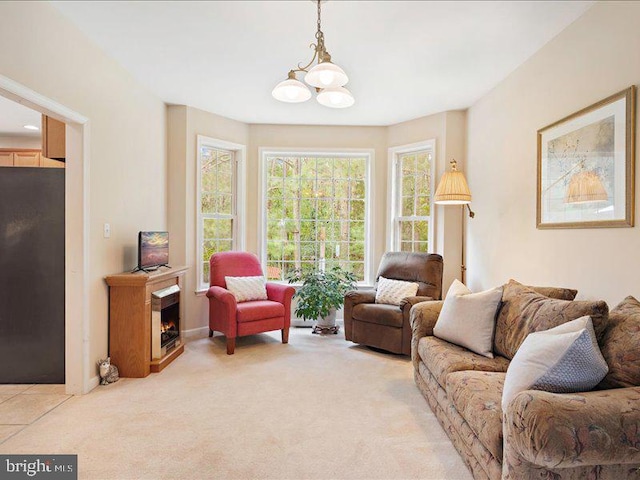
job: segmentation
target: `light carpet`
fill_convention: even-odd
[[[0,445],[1,453],[78,454],[79,479],[434,479],[471,480],[471,476],[413,382],[411,361],[406,357],[375,352],[345,341],[343,335],[312,336],[309,329],[293,329],[288,346],[280,344],[280,331],[238,339],[235,355],[227,356],[224,337],[198,338],[187,343],[185,352],[162,372],[143,379],[123,379],[112,385],[99,387],[86,396],[74,397]]]

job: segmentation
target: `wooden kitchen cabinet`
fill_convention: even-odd
[[[41,161],[40,165],[41,167],[50,168],[65,168],[65,162],[52,159],[42,156],[41,157]]]
[[[13,166],[20,167],[39,167],[41,160],[41,156],[40,152],[36,151],[18,151],[13,153]]]
[[[66,158],[65,147],[65,129],[66,127],[64,123],[47,116],[43,114],[42,119],[42,155],[48,159],[63,160]]]
[[[14,164],[14,153],[10,151],[0,151],[0,166],[13,166]]]
[[[14,149],[0,148],[0,167],[32,167],[55,168],[65,168],[65,162],[48,158],[41,154],[40,150],[34,149]]]

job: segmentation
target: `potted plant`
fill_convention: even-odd
[[[301,283],[294,296],[297,300],[297,305],[295,311],[296,316],[308,320],[313,320],[317,322],[313,333],[331,331],[336,334],[338,330],[335,323],[337,309],[342,307],[344,300],[344,295],[350,290],[356,288],[356,276],[352,273],[339,266],[335,266],[328,270],[316,269],[305,271],[297,270],[288,277],[289,283]]]

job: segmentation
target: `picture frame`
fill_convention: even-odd
[[[635,119],[636,87],[632,86],[537,131],[537,229],[543,229],[622,227],[634,227],[635,169]]]

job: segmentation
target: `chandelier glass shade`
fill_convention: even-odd
[[[312,94],[308,87],[297,79],[296,72],[305,72],[304,81],[316,89],[318,102],[325,106],[333,108],[345,108],[355,104],[354,96],[343,86],[350,80],[343,69],[331,62],[331,55],[327,52],[324,42],[324,35],[321,29],[321,0],[317,0],[317,22],[316,43],[312,43],[310,47],[314,49],[314,54],[310,62],[304,66],[298,64],[297,68],[290,70],[287,79],[279,83],[272,91],[272,96],[277,100],[289,103],[299,103],[308,100]],[[317,60],[317,65],[312,66]]]
[[[298,103],[306,101],[310,99],[312,95],[308,87],[303,83],[297,80],[294,74],[293,78],[289,78],[279,83],[274,89],[272,93],[273,97],[280,101],[291,103]]]
[[[353,95],[348,90],[343,87],[337,87],[333,88],[327,88],[323,89],[318,93],[317,98],[319,103],[325,106],[335,108],[346,108],[352,106],[355,102]]]
[[[348,78],[343,69],[329,61],[323,61],[309,70],[304,79],[306,83],[314,87],[323,89],[326,88],[331,88],[342,87],[348,82]]]

